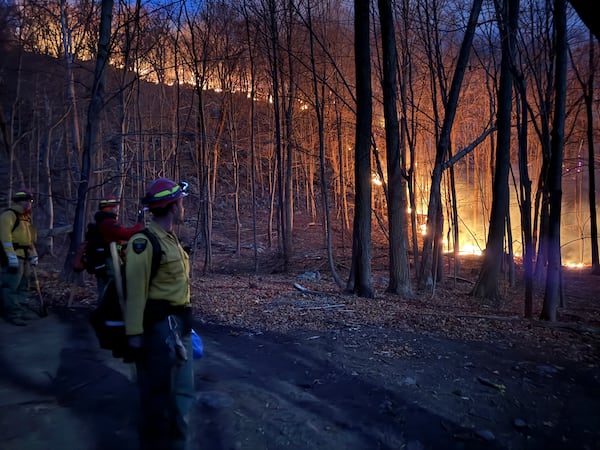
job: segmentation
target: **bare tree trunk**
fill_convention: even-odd
[[[250,67],[250,107],[249,128],[250,144],[250,189],[252,208],[252,226],[254,272],[257,273],[259,268],[258,257],[257,224],[256,185],[256,161],[255,128],[255,104],[256,86],[255,45],[252,37],[254,30],[250,30],[251,22],[249,18],[247,5],[245,0],[244,1],[243,12],[246,28],[246,37],[248,52],[248,56]]]
[[[553,124],[548,185],[550,205],[548,243],[548,265],[546,277],[546,287],[541,315],[541,320],[556,321],[557,310],[560,296],[561,261],[560,238],[562,191],[562,169],[564,146],[564,136],[566,101],[567,42],[566,37],[566,0],[554,0],[554,20],[556,40],[555,105]]]
[[[45,187],[46,195],[44,199],[48,217],[48,233],[46,239],[46,246],[48,251],[51,256],[55,257],[54,250],[54,237],[53,233],[54,225],[54,212],[53,191],[52,172],[51,168],[52,154],[51,146],[52,140],[52,135],[54,131],[59,125],[63,123],[69,114],[69,110],[54,124],[46,126],[45,135],[42,139],[40,154],[40,178],[44,178],[42,182]],[[52,116],[49,103],[49,99],[45,96],[45,116],[49,121]],[[78,281],[82,281],[80,276]]]
[[[498,94],[498,102],[497,123],[498,133],[492,203],[489,231],[483,263],[476,283],[472,291],[472,295],[482,298],[498,300],[500,296],[498,285],[498,276],[501,268],[504,252],[505,229],[509,210],[509,201],[508,178],[510,166],[510,152],[512,105],[514,53],[516,49],[515,33],[517,28],[519,0],[504,0],[496,4],[501,39],[502,56]]]
[[[100,113],[103,107],[104,90],[106,71],[110,53],[111,24],[114,4],[113,0],[102,0],[98,48],[95,70],[90,103],[88,109],[87,121],[82,153],[81,177],[78,189],[77,203],[73,228],[69,249],[63,268],[61,276],[66,279],[72,279],[74,273],[73,268],[73,259],[82,237],[85,223],[85,206],[91,168],[91,158],[94,153],[100,122]]]
[[[399,4],[402,9],[400,38],[401,42],[398,46],[401,58],[397,61],[400,87],[399,91],[401,108],[400,121],[400,140],[401,156],[405,169],[406,182],[408,191],[408,204],[410,208],[410,220],[411,238],[410,245],[413,255],[413,268],[419,267],[419,245],[418,238],[419,230],[417,222],[417,207],[415,197],[415,138],[416,134],[414,117],[417,106],[408,97],[413,98],[412,83],[413,70],[411,40],[411,24],[412,20],[411,7],[413,3],[409,0],[402,0]]]
[[[405,162],[401,158],[400,145],[399,124],[396,106],[397,102],[397,56],[393,13],[390,0],[379,0],[379,14],[381,27],[383,79],[383,93],[386,141],[387,170],[388,180],[388,199],[387,203],[388,211],[389,241],[389,283],[386,291],[396,294],[405,295],[412,294],[407,244],[407,224],[406,213],[407,209],[406,186],[406,178],[404,174]]]
[[[450,144],[450,136],[456,112],[460,90],[469,58],[470,50],[482,3],[482,0],[474,0],[470,15],[469,21],[461,47],[459,56],[445,108],[445,117],[436,151],[436,157],[433,170],[428,208],[427,231],[423,243],[422,259],[419,271],[419,287],[433,286],[434,264],[433,252],[435,240],[441,235],[442,231],[436,227],[442,224],[441,213],[441,192],[440,188],[442,175],[442,167],[447,155]]]
[[[314,32],[312,27],[311,4],[309,0],[307,7],[307,19],[310,36],[310,54],[311,66],[316,118],[317,118],[320,171],[323,211],[323,218],[325,233],[325,241],[330,269],[332,277],[338,287],[343,287],[343,283],[338,275],[336,270],[332,246],[332,236],[328,190],[325,153],[324,118],[325,92],[325,83],[319,86],[315,59]],[[323,79],[323,74],[318,76]]]
[[[73,71],[74,58],[71,32],[68,21],[68,16],[66,11],[67,5],[66,0],[60,0],[60,18],[65,58],[65,62],[67,83],[67,101],[70,107],[70,118],[71,122],[69,127],[71,140],[70,145],[66,146],[65,152],[68,166],[73,154],[79,159],[81,155],[81,145],[79,117],[78,110],[77,98],[75,90],[75,81]],[[69,169],[68,175],[72,176],[73,172]],[[70,188],[70,183],[66,185]]]
[[[341,222],[341,237],[342,243],[345,249],[346,238],[345,240],[346,233],[350,228],[350,222],[348,212],[347,190],[346,186],[347,168],[345,163],[346,155],[343,144],[342,121],[342,115],[338,106],[338,102],[335,102],[335,114],[336,130],[339,172],[339,207]]]
[[[128,129],[127,116],[133,93],[133,86],[138,75],[134,69],[139,66],[139,61],[135,60],[136,52],[139,43],[135,41],[139,38],[139,19],[140,0],[136,0],[134,8],[133,17],[127,15],[128,9],[124,9],[121,26],[124,31],[122,54],[123,67],[121,74],[118,95],[118,120],[120,135],[117,142],[117,174],[119,181],[117,185],[117,189],[114,193],[118,198],[122,197],[124,192],[126,168],[125,153],[126,137]]]
[[[533,314],[533,261],[535,248],[534,247],[532,235],[531,204],[531,187],[532,183],[529,176],[528,165],[528,151],[527,133],[528,117],[527,92],[524,78],[521,72],[518,72],[516,76],[516,84],[520,102],[517,106],[518,118],[519,172],[520,212],[523,246],[523,258],[525,289],[524,308],[524,314],[525,318],[532,318]]]
[[[204,251],[203,272],[210,271],[212,264],[212,202],[209,171],[210,163],[206,132],[206,121],[204,107],[204,89],[206,78],[208,54],[206,36],[211,34],[210,22],[205,29],[200,30],[196,23],[197,17],[192,17],[187,9],[185,9],[186,19],[190,32],[189,50],[194,63],[193,65],[195,84],[194,88],[196,97],[198,101],[196,120],[196,128],[200,141],[196,151],[198,155],[198,185],[200,201],[200,207],[198,211],[198,218],[201,225],[205,248]],[[198,36],[203,32],[204,36]],[[185,3],[182,8],[186,8]]]
[[[284,215],[284,166],[282,142],[281,119],[281,83],[279,71],[280,61],[280,54],[279,31],[276,4],[275,0],[268,0],[268,50],[269,74],[271,78],[273,98],[273,114],[275,150],[276,160],[275,171],[276,179],[273,194],[277,193],[277,217],[280,230],[278,243],[283,256],[284,267],[284,271],[288,269],[289,257],[286,253],[287,245],[285,241],[287,234],[285,228],[286,223]]]
[[[594,89],[595,73],[597,69],[595,52],[596,46],[590,34],[589,44],[588,71],[587,79],[583,80],[576,64],[572,64],[582,89],[586,115],[586,131],[588,151],[588,197],[590,220],[591,256],[592,273],[596,275],[600,275],[600,262],[599,257],[598,234],[596,199],[594,132]]]
[[[353,231],[352,263],[347,288],[359,296],[370,298],[374,296],[371,278],[371,184],[370,153],[372,125],[372,103],[370,45],[370,21],[369,0],[354,0],[355,19],[354,23],[355,35],[356,101],[357,102],[356,117],[355,164],[355,207]]]

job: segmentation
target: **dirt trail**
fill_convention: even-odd
[[[204,339],[206,356],[196,362],[197,404],[194,413],[193,450],[258,449],[321,449],[325,450],[372,449],[600,449],[600,375],[595,367],[562,365],[505,346],[462,342],[399,331],[360,327],[324,332],[263,333],[214,324],[197,323],[195,327]],[[108,352],[99,349],[86,321],[86,309],[52,308],[50,316],[24,327],[15,327],[0,321],[0,429],[3,450],[75,449],[80,450],[137,449],[135,430],[137,397],[130,367],[112,358]],[[377,350],[383,343],[401,345],[407,350],[406,356],[396,356]]]

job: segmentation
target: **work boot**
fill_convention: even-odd
[[[6,320],[7,322],[12,324],[16,326],[26,326],[27,324],[24,320],[19,317],[7,317]]]

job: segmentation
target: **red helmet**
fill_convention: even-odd
[[[30,190],[26,188],[20,188],[15,191],[12,197],[13,202],[14,201],[32,201],[33,199],[33,192]]]
[[[99,209],[110,208],[112,208],[120,204],[120,200],[117,198],[113,196],[104,196],[99,202]]]
[[[145,196],[142,201],[149,209],[162,208],[166,206],[180,198],[187,196],[188,183],[184,182],[177,183],[167,178],[157,178],[150,186]]]

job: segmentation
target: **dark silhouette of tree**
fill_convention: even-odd
[[[102,0],[98,47],[92,88],[86,123],[82,152],[81,175],[77,193],[77,204],[69,248],[63,269],[62,276],[67,279],[71,279],[75,274],[72,269],[74,257],[82,236],[85,223],[85,207],[91,169],[91,156],[96,152],[97,139],[100,123],[100,114],[103,107],[106,72],[110,54],[111,24],[112,20],[114,0]]]
[[[596,202],[595,158],[594,133],[594,116],[593,112],[594,104],[594,91],[595,73],[597,69],[596,47],[590,33],[590,39],[588,47],[588,71],[586,79],[573,61],[572,66],[582,90],[583,101],[585,105],[586,123],[586,134],[588,150],[588,199],[590,215],[591,258],[592,268],[592,274],[600,275],[600,266],[598,240],[598,232]]]
[[[566,31],[566,0],[554,0],[554,20],[556,48],[555,85],[555,94],[554,113],[551,136],[551,150],[548,181],[547,186],[549,194],[548,260],[544,300],[541,315],[541,320],[555,321],[559,302],[561,281],[561,263],[560,234],[562,199],[562,169],[565,137],[564,139],[566,101],[567,48]]]
[[[499,299],[498,279],[504,252],[504,240],[508,217],[509,202],[508,178],[510,167],[510,154],[511,130],[514,56],[516,48],[515,34],[517,30],[519,7],[519,0],[504,0],[496,3],[498,23],[500,31],[502,55],[498,96],[497,123],[498,134],[497,142],[492,204],[489,230],[483,263],[476,283],[471,294],[482,298]]]
[[[531,212],[532,203],[531,199],[532,187],[532,183],[529,175],[528,160],[528,142],[527,137],[528,133],[529,113],[529,108],[527,102],[527,91],[524,77],[522,72],[515,67],[515,84],[518,102],[516,106],[517,114],[518,145],[519,187],[519,203],[520,211],[521,231],[524,249],[523,254],[523,264],[525,284],[524,315],[527,318],[532,318],[533,312],[533,260],[535,251],[535,247],[533,242]]]
[[[325,243],[327,251],[329,266],[332,276],[335,282],[340,288],[344,286],[337,273],[333,252],[332,237],[332,229],[330,215],[330,204],[328,190],[325,151],[325,100],[326,84],[319,81],[325,79],[324,69],[318,69],[317,66],[315,47],[315,31],[313,27],[312,14],[312,5],[310,0],[308,0],[306,11],[307,15],[306,19],[306,23],[310,36],[310,54],[312,82],[314,101],[314,107],[317,121],[320,170],[322,202],[323,208],[323,221],[325,233]]]
[[[370,151],[372,126],[372,98],[370,48],[370,21],[369,0],[354,0],[354,19],[355,34],[354,38],[356,81],[356,104],[355,173],[355,205],[353,229],[352,261],[349,279],[347,285],[348,290],[362,297],[372,298],[374,295],[372,287],[371,274],[371,176]]]
[[[422,257],[419,272],[419,287],[433,286],[435,274],[437,270],[434,263],[433,253],[434,249],[434,240],[439,240],[442,231],[441,196],[440,188],[444,162],[448,154],[451,143],[451,133],[457,109],[460,90],[469,59],[470,52],[481,7],[483,0],[475,0],[473,3],[466,31],[462,42],[458,59],[449,93],[445,106],[445,115],[439,139],[436,148],[436,157],[432,177],[428,207],[427,224],[427,231],[423,243]]]
[[[256,41],[253,37],[258,30],[258,22],[250,20],[250,12],[246,0],[244,0],[242,10],[245,26],[247,49],[248,47],[248,57],[250,84],[250,98],[252,99],[250,107],[248,124],[249,128],[250,168],[250,190],[252,206],[252,226],[253,248],[254,270],[256,274],[259,268],[257,230],[257,215],[256,174],[256,156],[255,133],[255,123],[256,119],[254,98],[256,94],[256,76],[257,72],[256,67]]]
[[[394,17],[390,0],[379,0],[379,14],[381,27],[384,113],[385,121],[388,192],[387,202],[388,208],[389,246],[389,283],[387,288],[388,292],[399,294],[411,294],[410,275],[407,244],[407,189],[404,169],[406,162],[401,159],[400,145],[399,124],[397,112],[397,57],[394,21]]]

